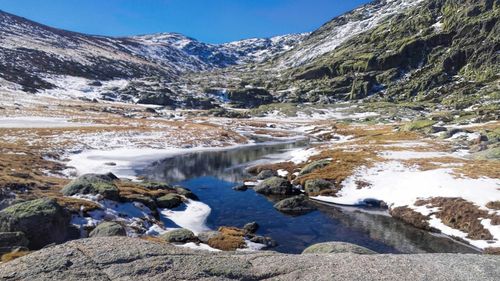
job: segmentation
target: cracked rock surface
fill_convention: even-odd
[[[71,241],[64,244],[47,248],[10,262],[0,265],[0,280],[7,280],[367,280],[500,280],[500,256],[452,254],[382,255],[332,254],[315,254],[289,255],[271,252],[239,253],[232,252],[218,253],[199,251],[176,247],[168,244],[148,241],[142,239],[121,237],[101,237]]]

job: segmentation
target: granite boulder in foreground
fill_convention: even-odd
[[[242,253],[228,252],[217,253],[180,248],[164,243],[143,240],[135,238],[117,237],[101,237],[73,241],[44,249],[0,266],[0,279],[5,280],[229,280],[397,280],[500,280],[500,256],[452,254],[379,255],[360,255],[351,253],[337,254],[314,254],[288,255],[271,252]]]

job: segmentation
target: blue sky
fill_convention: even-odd
[[[219,43],[254,37],[268,37],[285,34],[312,31],[334,17],[370,1],[368,0],[0,0],[0,9],[47,25],[79,32],[102,35],[121,36],[165,32],[179,32],[202,41],[212,43]]]

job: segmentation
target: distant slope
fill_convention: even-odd
[[[262,62],[272,57],[289,50],[302,41],[308,34],[294,34],[281,36],[277,36],[272,38],[254,38],[217,45],[204,43],[177,33],[161,33],[131,37],[130,39],[135,41],[153,51],[158,47],[165,46],[173,47],[198,60],[207,68],[220,68],[240,64]]]
[[[486,111],[498,113],[500,100],[500,0],[378,0],[332,20],[311,34],[293,49],[264,63],[248,67],[225,70],[222,77],[226,77],[226,88],[254,87],[267,89],[279,102],[322,102],[331,103],[343,100],[369,99],[392,102],[421,102],[460,109],[465,109],[477,104]],[[208,84],[212,81],[219,81],[217,87],[221,87],[220,79],[199,76],[197,82]]]
[[[182,72],[201,71],[252,62],[259,62],[291,48],[306,35],[292,35],[266,39],[252,39],[220,45],[205,44],[179,34],[170,33],[119,38],[87,35],[53,28],[10,14],[0,11],[0,78],[21,85],[25,91],[32,92],[53,87],[44,77],[50,75],[59,75],[81,77],[89,79],[104,80],[123,78],[127,79],[157,76],[167,80],[175,80]]]

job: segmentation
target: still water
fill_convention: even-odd
[[[306,142],[295,142],[291,143],[280,143],[264,144],[221,151],[206,151],[172,157],[156,162],[140,173],[152,180],[179,184],[192,190],[201,200],[213,209],[206,224],[214,230],[221,226],[233,226],[242,227],[245,223],[256,221],[260,226],[259,235],[272,237],[280,245],[272,250],[288,253],[299,253],[309,245],[327,241],[342,241],[357,244],[382,253],[462,252],[476,252],[473,249],[444,237],[434,235],[407,225],[388,216],[384,211],[323,205],[318,203],[317,210],[300,216],[293,216],[281,213],[273,208],[275,200],[256,193],[250,189],[244,192],[233,191],[232,187],[241,184],[243,180],[250,177],[245,171],[246,167],[259,163],[279,160],[292,150],[306,146]]]

